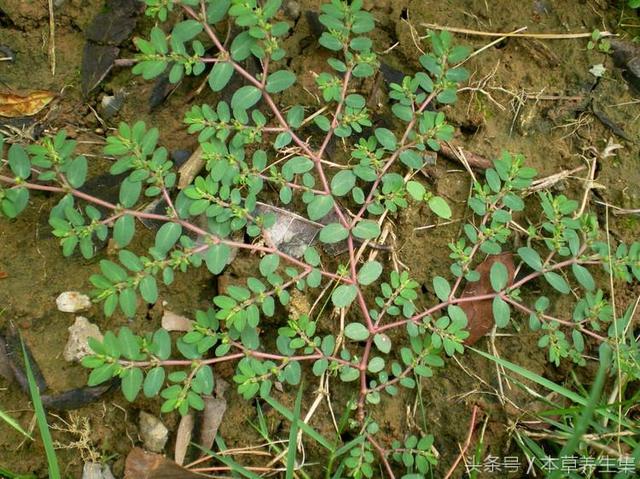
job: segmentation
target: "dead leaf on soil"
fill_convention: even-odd
[[[226,399],[221,395],[218,397],[204,396],[205,407],[202,415],[199,439],[199,444],[204,448],[208,450],[212,449],[214,441],[223,418],[227,407]]]
[[[174,452],[174,460],[179,465],[183,465],[187,450],[191,440],[195,422],[193,412],[181,417],[178,429],[176,433],[176,440]]]
[[[21,95],[13,93],[6,93],[0,92],[0,116],[12,118],[31,116],[35,115],[48,105],[56,96],[54,93],[42,90],[37,90],[25,95]]]
[[[471,346],[492,329],[494,325],[492,299],[487,299],[478,301],[464,302],[459,304],[466,314],[468,322],[467,328],[470,334],[466,340],[465,345]],[[467,283],[461,297],[470,297],[492,293],[493,291],[490,280],[490,272],[492,265],[496,262],[500,262],[507,268],[508,274],[508,278],[507,285],[512,285],[515,272],[515,267],[512,253],[507,252],[502,254],[489,256],[475,269],[480,275],[479,281]]]
[[[135,447],[128,455],[125,464],[125,472],[124,479],[200,479],[204,476],[192,472],[180,466],[173,461],[159,454],[147,452],[140,448]]]

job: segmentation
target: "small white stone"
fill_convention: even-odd
[[[142,411],[139,418],[139,423],[140,435],[147,450],[153,452],[162,452],[168,439],[168,430],[164,424],[159,419],[152,415]]]
[[[109,466],[105,464],[101,464],[96,462],[88,462],[84,464],[83,470],[82,479],[114,479],[114,477],[110,470]]]
[[[193,321],[183,316],[177,314],[165,308],[161,323],[162,328],[168,331],[178,331],[187,332],[191,330],[192,328]]]
[[[68,328],[69,332],[69,338],[63,354],[65,360],[70,361],[79,361],[85,356],[93,352],[89,346],[88,339],[92,337],[100,341],[104,338],[97,326],[91,323],[84,317],[78,315],[73,325]]]
[[[68,291],[60,294],[56,299],[57,307],[59,311],[73,313],[85,310],[91,308],[91,301],[89,297],[78,292],[72,291]]]

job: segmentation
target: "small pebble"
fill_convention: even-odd
[[[103,337],[99,329],[96,325],[91,323],[84,317],[78,315],[73,325],[68,328],[69,332],[69,338],[64,350],[63,355],[64,359],[70,362],[75,361],[79,361],[85,356],[93,353],[88,343],[89,338],[92,337],[98,340],[102,341]]]
[[[293,0],[288,0],[284,5],[284,10],[285,14],[289,19],[293,20],[297,20],[300,15],[300,5],[297,1]]]
[[[177,314],[169,310],[165,309],[162,317],[161,324],[162,328],[168,331],[179,331],[186,332],[191,330],[193,321],[183,316]]]
[[[145,449],[152,452],[162,452],[168,439],[168,430],[161,420],[150,414],[143,411],[140,413],[139,422],[140,435],[143,441]]]
[[[89,297],[78,292],[72,291],[68,291],[60,294],[56,300],[58,311],[74,313],[89,309],[91,306],[91,301]]]
[[[83,470],[82,479],[114,479],[114,477],[110,470],[109,465],[93,462],[88,462],[84,464]]]

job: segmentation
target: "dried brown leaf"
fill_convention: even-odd
[[[200,429],[199,444],[206,449],[211,450],[220,425],[227,407],[226,400],[222,397],[215,398],[210,396],[204,396],[205,406],[202,416],[202,421]]]
[[[193,413],[189,413],[181,418],[176,435],[176,441],[174,453],[174,460],[179,465],[183,465],[189,445],[190,444],[195,422]]]
[[[467,316],[468,324],[467,328],[470,334],[466,340],[465,345],[472,345],[492,329],[494,325],[493,311],[492,307],[493,299],[485,299],[487,300],[474,301],[459,303],[460,307],[464,310]],[[461,297],[472,297],[492,293],[493,291],[490,280],[490,272],[492,265],[496,262],[502,262],[507,269],[508,273],[508,285],[512,284],[514,279],[515,267],[512,253],[506,253],[488,256],[483,262],[479,264],[476,270],[480,275],[480,279],[475,282],[468,282],[463,291]]]
[[[127,457],[125,464],[125,472],[124,479],[200,479],[204,476],[189,471],[170,460],[159,454],[147,452],[140,448],[133,448]]]
[[[12,118],[22,117],[35,115],[45,107],[55,98],[55,94],[51,92],[42,90],[36,90],[24,95],[13,93],[4,93],[0,92],[0,116]]]

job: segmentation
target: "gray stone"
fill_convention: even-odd
[[[92,337],[100,341],[103,341],[103,336],[99,329],[96,325],[89,322],[86,317],[77,316],[74,324],[68,328],[69,332],[69,338],[64,350],[63,356],[66,361],[79,361],[85,356],[93,353],[88,343],[89,338]]]
[[[88,462],[84,464],[83,470],[82,479],[114,479],[114,477],[110,470],[109,465],[93,462]]]
[[[140,413],[139,424],[140,435],[143,441],[144,446],[148,451],[155,452],[162,452],[168,439],[168,430],[161,420],[150,414],[143,411]]]

